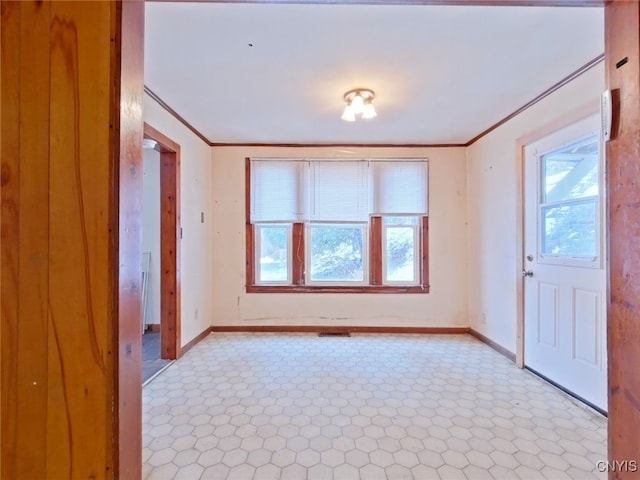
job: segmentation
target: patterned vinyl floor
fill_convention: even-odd
[[[317,480],[544,479],[550,480],[607,478],[595,468],[598,461],[606,458],[606,419],[530,373],[520,369],[488,347],[468,335],[355,335],[349,338],[316,336],[311,334],[212,334],[143,388],[143,479]]]

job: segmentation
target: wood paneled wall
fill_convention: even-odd
[[[140,217],[142,113],[142,47],[144,3],[140,2],[1,2],[1,252],[0,272],[1,450],[0,479],[139,478],[141,466],[140,395]]]
[[[640,479],[640,426],[640,180],[640,2],[615,0],[605,6],[605,46],[607,81],[608,88],[617,90],[615,97],[619,99],[619,122],[616,135],[607,145],[608,196],[610,244],[610,299],[608,311],[609,399],[609,461],[637,461],[637,469],[620,468],[610,472],[610,479]]]

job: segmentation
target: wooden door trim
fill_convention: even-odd
[[[116,429],[111,440],[116,450],[111,453],[115,458],[113,475],[107,472],[106,477],[123,478],[138,478],[142,473],[142,390],[141,386],[142,360],[142,347],[139,333],[141,309],[139,285],[141,280],[140,247],[142,184],[142,152],[141,145],[142,123],[144,43],[144,1],[135,0],[126,2],[115,2],[112,8],[115,22],[119,29],[115,36],[115,47],[112,51],[111,64],[115,76],[110,90],[112,122],[115,128],[110,139],[110,153],[113,179],[118,182],[112,192],[111,204],[115,206],[113,231],[117,231],[115,258],[109,262],[113,270],[112,277],[118,290],[114,292],[117,303],[113,329],[117,329],[113,339],[118,357],[115,372],[115,397],[117,401],[113,422]],[[106,128],[106,125],[95,125],[90,128]],[[82,133],[83,139],[88,140],[92,136]],[[99,86],[108,88],[107,82]],[[95,92],[96,101],[100,94]],[[91,27],[85,22],[85,29]],[[69,25],[75,24],[69,19]]]
[[[161,198],[160,227],[161,276],[160,280],[161,300],[161,359],[177,359],[181,354],[181,333],[180,256],[180,145],[156,129],[145,122],[144,127],[144,137],[157,141],[156,149],[160,154],[160,194]]]

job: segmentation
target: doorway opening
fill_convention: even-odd
[[[143,383],[152,378],[180,355],[180,253],[179,236],[180,232],[179,199],[180,146],[157,130],[145,123],[144,128],[144,136],[147,147],[144,151],[143,212],[143,254],[142,259],[143,281],[143,315],[141,328],[143,351]]]

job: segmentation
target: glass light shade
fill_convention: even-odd
[[[363,113],[365,105],[363,99],[359,94],[355,95],[351,103],[351,107],[353,110],[355,114],[359,114]]]
[[[374,118],[378,115],[377,114],[374,107],[372,103],[369,102],[364,105],[362,113],[362,118],[365,119],[370,119]]]
[[[354,122],[356,120],[355,115],[355,113],[351,105],[347,105],[349,106],[345,107],[344,111],[341,117],[342,120],[350,122]]]

